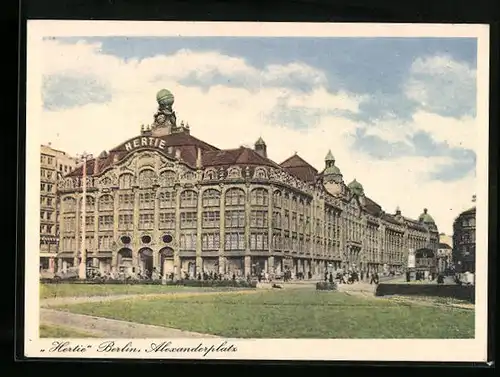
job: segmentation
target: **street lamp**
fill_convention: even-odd
[[[81,255],[79,267],[79,278],[83,280],[87,278],[86,255],[86,202],[87,180],[87,161],[92,158],[92,155],[84,152],[79,157],[83,164],[82,171],[82,200],[81,207],[82,205],[81,216],[81,250],[80,255]]]

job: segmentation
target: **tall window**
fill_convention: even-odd
[[[282,195],[280,191],[274,191],[273,196],[273,206],[277,208],[281,208],[282,202]]]
[[[250,249],[253,250],[268,250],[268,237],[267,233],[253,233],[251,234],[250,235]]]
[[[220,225],[220,212],[218,211],[206,211],[204,212],[203,213],[202,222],[202,226],[205,228],[218,228]]]
[[[205,250],[218,250],[220,246],[220,234],[218,233],[206,233],[202,234],[202,249]]]
[[[112,230],[113,228],[113,215],[103,215],[99,216],[99,230]]]
[[[72,212],[76,211],[76,199],[75,199],[71,197],[67,197],[63,199],[63,204],[62,206],[63,212]]]
[[[197,212],[183,212],[180,217],[181,223],[181,229],[196,228],[197,226]]]
[[[155,198],[155,194],[152,192],[141,192],[139,195],[139,205],[140,209],[153,209],[155,208],[155,204],[154,202]]]
[[[281,229],[281,213],[278,211],[274,211],[273,214],[273,227],[279,229]]]
[[[202,203],[203,207],[218,207],[220,204],[220,193],[218,190],[212,189],[208,189],[203,192]]]
[[[63,228],[64,232],[75,232],[76,230],[76,219],[74,215],[67,215],[63,217]]]
[[[103,195],[99,198],[99,209],[100,211],[105,210],[113,210],[114,206],[113,198],[111,195],[107,194]]]
[[[119,229],[122,230],[132,230],[133,228],[133,214],[129,213],[130,214],[120,214],[119,217]]]
[[[159,202],[160,208],[175,208],[176,204],[176,202],[175,193],[171,192],[161,192],[159,196],[160,204]]]
[[[196,250],[196,240],[197,236],[194,232],[194,234],[181,234],[180,236],[180,240],[179,245],[181,250]]]
[[[154,225],[154,214],[150,213],[146,214],[140,214],[139,217],[139,229],[153,229]]]
[[[86,226],[86,230],[89,231],[93,231],[94,229],[94,216],[92,215],[88,216],[86,216],[85,222]]]
[[[236,188],[232,188],[228,190],[227,189],[225,196],[225,205],[228,206],[243,206],[245,203],[245,193],[242,189]]]
[[[154,171],[149,169],[145,170],[144,170],[139,173],[139,187],[144,188],[150,188],[153,186],[156,175]]]
[[[241,228],[245,226],[245,211],[241,210],[226,210],[225,213],[225,227],[228,228]]]
[[[197,207],[197,196],[198,196],[197,192],[196,192],[192,190],[186,190],[181,193],[181,198],[180,196],[181,202],[181,208],[190,208]]]
[[[175,182],[176,177],[176,173],[175,172],[171,170],[166,170],[168,171],[163,171],[160,175],[160,185],[163,187],[168,187],[172,186]]]
[[[159,216],[159,224],[160,228],[165,229],[174,229],[175,227],[175,213],[160,213]]]
[[[257,188],[251,191],[251,204],[254,205],[267,206],[268,204],[268,191],[265,189],[261,188]]]
[[[99,250],[101,250],[106,251],[111,250],[111,245],[112,247],[113,240],[112,236],[105,235],[107,236],[99,236],[98,239],[98,246]]]
[[[133,175],[129,173],[125,173],[125,174],[120,175],[119,180],[119,188],[122,189],[128,189],[132,188],[133,182]]]
[[[226,233],[225,236],[225,250],[244,250],[245,246],[244,233]]]
[[[257,228],[263,227],[267,227],[268,225],[268,211],[251,211],[251,219],[250,226],[253,227],[259,227]]]
[[[273,245],[273,249],[280,250],[282,249],[282,238],[280,233],[277,233],[273,234],[273,241],[272,239]]]
[[[122,210],[130,210],[134,209],[134,200],[135,198],[133,193],[124,193],[119,195],[119,209]]]

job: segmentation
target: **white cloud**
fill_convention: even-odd
[[[319,170],[323,168],[325,154],[331,149],[347,183],[355,177],[363,184],[368,195],[378,202],[390,213],[399,205],[405,215],[416,218],[426,206],[443,231],[450,232],[453,218],[469,204],[475,189],[474,177],[467,177],[456,183],[428,182],[424,176],[446,161],[441,158],[404,158],[393,161],[375,161],[351,148],[358,123],[340,116],[323,115],[313,127],[306,130],[292,129],[268,116],[280,99],[288,95],[292,98],[288,105],[302,106],[318,110],[348,109],[355,112],[360,99],[345,93],[330,94],[322,86],[324,75],[316,70],[298,63],[268,67],[261,73],[241,59],[213,53],[201,53],[182,51],[173,56],[157,57],[140,61],[123,61],[118,58],[99,54],[99,45],[59,45],[52,41],[46,43],[43,55],[43,69],[45,74],[91,74],[108,83],[113,91],[112,101],[104,104],[91,104],[58,111],[43,111],[40,118],[42,143],[51,141],[54,146],[75,154],[84,150],[96,154],[115,146],[139,133],[140,125],[151,123],[156,109],[155,93],[162,87],[170,89],[176,97],[175,108],[179,119],[188,120],[193,135],[221,148],[234,148],[243,144],[252,145],[260,135],[267,142],[269,156],[278,163],[297,152]],[[275,82],[276,86],[262,86],[257,92],[244,87],[232,88],[220,85],[206,90],[192,86],[182,86],[179,81],[191,74],[202,74],[214,70],[250,78],[263,77],[266,82]],[[314,78],[317,89],[307,95],[299,95],[278,85],[276,78]],[[411,127],[431,127],[430,123],[440,120],[449,130],[456,125],[420,113]],[[404,139],[407,133],[404,126],[395,134],[393,127],[378,128],[383,135]],[[444,130],[441,137],[447,136]]]
[[[410,70],[410,75],[405,85],[405,93],[407,97],[418,102],[422,109],[444,115],[450,115],[458,117],[475,113],[476,99],[476,70],[465,63],[454,60],[449,56],[445,55],[439,55],[437,56],[429,56],[416,59],[413,63]]]

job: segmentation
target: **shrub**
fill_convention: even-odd
[[[327,282],[320,282],[316,283],[316,290],[324,290],[333,291],[337,290],[337,285],[334,281],[333,283]]]
[[[257,281],[237,280],[192,280],[183,279],[181,280],[167,280],[164,285],[171,286],[200,287],[215,287],[253,288],[257,288]],[[90,285],[99,284],[122,285],[163,285],[162,280],[139,280],[135,279],[125,280],[104,280],[98,279],[78,280],[40,279],[40,283],[45,284],[85,284]]]

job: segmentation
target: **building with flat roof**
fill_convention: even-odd
[[[61,268],[79,265],[81,256],[80,238],[85,225],[85,256],[87,264],[103,270],[157,271],[163,275],[195,276],[202,272],[246,276],[263,271],[278,274],[285,272],[319,275],[331,268],[354,269],[367,272],[405,269],[408,262],[408,251],[423,248],[438,249],[439,235],[435,222],[426,208],[416,220],[403,216],[400,209],[390,214],[364,192],[363,185],[355,179],[347,185],[331,151],[326,154],[324,167],[319,171],[296,153],[281,163],[269,160],[265,141],[260,137],[252,148],[220,149],[192,136],[189,125],[178,121],[172,107],[175,98],[168,90],[161,90],[157,96],[158,108],[152,125],[141,128],[140,134],[86,162],[86,176],[83,180],[83,166],[78,167],[59,182],[58,188],[61,204],[60,228],[61,240],[58,256]],[[85,210],[86,217],[82,220],[83,182],[86,186]]]
[[[47,145],[41,145],[40,154],[40,262],[40,271],[54,272],[55,266],[55,258],[57,254],[58,248],[59,225],[58,210],[57,183],[64,175],[70,173],[74,168],[76,164],[76,159],[64,152],[53,148],[50,143]]]

